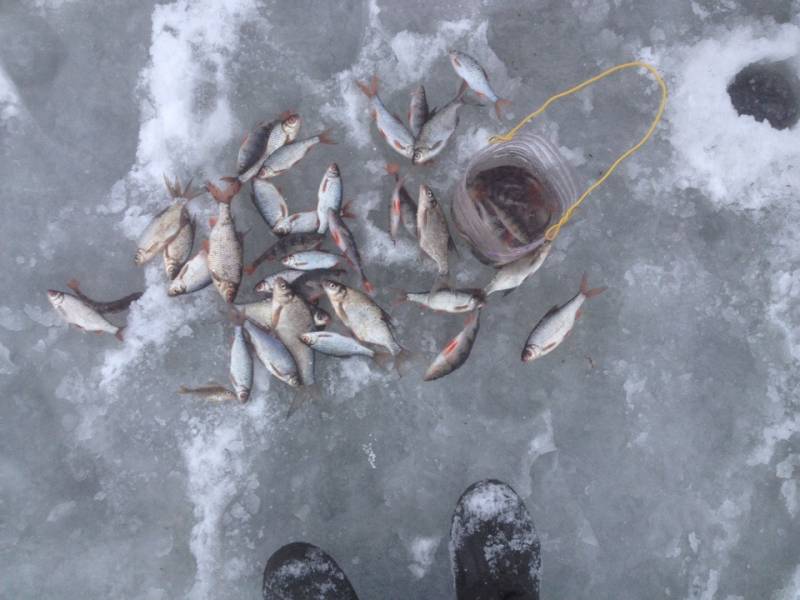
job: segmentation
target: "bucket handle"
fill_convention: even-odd
[[[553,241],[563,226],[572,218],[573,214],[589,194],[599,187],[615,170],[622,162],[641,148],[651,136],[662,117],[665,109],[668,96],[667,87],[662,77],[655,67],[643,61],[634,61],[612,67],[589,79],[569,89],[552,96],[538,109],[525,117],[515,126],[504,134],[492,136],[489,140],[490,144],[511,141],[526,124],[544,112],[555,101],[575,93],[604,78],[616,72],[631,68],[644,68],[652,74],[661,89],[661,97],[658,109],[654,118],[647,131],[640,141],[620,155],[599,179],[592,183],[564,213],[558,222],[548,228],[545,233],[545,239]]]

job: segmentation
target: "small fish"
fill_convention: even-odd
[[[236,296],[242,276],[242,269],[243,265],[241,240],[236,231],[231,211],[231,201],[239,191],[241,184],[235,179],[224,191],[217,187],[212,182],[206,182],[206,187],[213,197],[219,204],[219,217],[213,222],[208,241],[208,251],[207,263],[214,283],[220,294],[226,302],[231,303]]]
[[[318,144],[335,144],[328,131],[326,130],[319,134],[303,140],[287,144],[279,148],[272,154],[268,156],[257,176],[260,178],[268,179],[283,174],[303,158],[312,148]]]
[[[455,249],[455,245],[450,234],[446,218],[443,210],[431,189],[423,183],[420,187],[417,209],[417,227],[420,248],[436,263],[440,278],[446,278],[449,273],[448,255],[450,249]]]
[[[515,239],[523,244],[527,244],[531,241],[525,231],[520,227],[515,218],[511,215],[497,203],[487,197],[483,201],[489,212],[495,216],[504,229],[503,237],[508,243]]]
[[[332,319],[331,315],[326,311],[315,306],[312,310],[312,314],[315,326],[315,329],[320,330],[325,329],[330,323]]]
[[[561,344],[572,329],[576,321],[581,316],[581,308],[585,301],[605,291],[606,287],[589,289],[587,275],[583,275],[579,292],[570,300],[562,306],[557,305],[551,308],[532,330],[526,341],[521,357],[522,362],[530,362],[549,353]]]
[[[309,270],[328,269],[336,267],[340,262],[341,256],[318,250],[311,250],[295,253],[284,257],[281,261],[284,266],[294,269],[303,270]]]
[[[80,285],[77,279],[72,279],[66,284],[79,299],[96,311],[102,314],[119,312],[127,309],[131,304],[142,296],[144,292],[138,292],[130,294],[117,300],[105,301],[100,301],[94,300],[85,295],[80,289]]]
[[[537,250],[510,263],[500,268],[484,289],[484,294],[488,297],[490,294],[501,291],[508,293],[521,285],[525,280],[536,272],[542,265],[549,254],[552,247],[552,242],[545,241]]]
[[[485,71],[481,65],[472,57],[464,53],[453,50],[449,52],[450,61],[458,76],[462,78],[466,83],[480,99],[487,99],[494,104],[496,114],[498,118],[502,118],[502,108],[511,104],[511,100],[499,98],[490,85]]]
[[[244,330],[256,356],[272,375],[292,387],[300,386],[301,381],[295,360],[288,349],[275,333],[246,321],[243,326]]]
[[[370,112],[380,133],[392,149],[407,158],[411,158],[414,150],[414,137],[404,126],[399,118],[388,111],[378,95],[378,78],[374,75],[368,84],[356,80],[357,87],[369,98]]]
[[[258,178],[253,178],[252,183],[251,198],[258,211],[270,228],[274,228],[277,223],[282,219],[288,216],[288,207],[283,196],[276,186],[271,182],[267,180]]]
[[[259,326],[265,329],[270,329],[272,321],[272,302],[271,298],[266,298],[255,302],[236,304],[235,307],[242,315]]]
[[[306,271],[291,269],[287,269],[266,277],[255,286],[255,291],[261,293],[272,293],[273,287],[276,280],[279,277],[283,278],[287,283],[291,284],[300,277],[306,274]]]
[[[425,123],[415,141],[412,152],[412,164],[419,165],[430,161],[443,151],[448,141],[455,131],[459,121],[458,112],[466,103],[463,97],[463,88],[453,100],[433,114]]]
[[[265,121],[258,124],[252,131],[248,132],[241,145],[238,152],[236,167],[239,181],[243,183],[251,179],[260,170],[261,166],[268,155],[267,146],[269,138],[272,132],[278,125],[278,121]]]
[[[292,234],[281,238],[274,244],[268,248],[245,269],[246,274],[251,274],[257,269],[259,265],[266,261],[273,261],[287,255],[302,251],[314,249],[320,246],[326,237],[315,232],[309,233]]]
[[[97,311],[88,304],[77,297],[67,293],[50,289],[47,293],[49,302],[64,321],[86,331],[111,333],[121,341],[123,329],[110,323]]]
[[[429,117],[429,109],[424,85],[420,85],[412,91],[410,98],[410,102],[408,115],[409,129],[414,138],[419,135],[422,127]]]
[[[396,340],[391,318],[389,314],[385,311],[367,295],[359,291],[332,280],[324,280],[323,287],[330,302],[339,318],[359,341],[382,347],[393,356],[397,356],[404,351]]]
[[[474,311],[484,305],[485,299],[481,290],[465,290],[442,289],[434,291],[416,293],[402,292],[401,300],[417,303],[431,310],[450,313],[461,313]]]
[[[178,393],[183,394],[189,394],[198,396],[207,401],[214,402],[228,402],[237,400],[237,395],[232,391],[220,384],[210,383],[205,385],[192,388],[185,386],[180,386]]]
[[[466,362],[470,354],[479,330],[479,309],[468,318],[462,331],[448,343],[430,365],[424,376],[424,381],[431,381],[443,377],[456,370]]]
[[[316,210],[295,213],[282,218],[277,222],[273,228],[273,233],[279,236],[283,236],[294,233],[308,233],[317,232],[319,225],[318,215]]]
[[[230,352],[230,364],[229,375],[231,384],[236,395],[241,402],[245,403],[249,399],[253,380],[253,360],[249,348],[245,339],[244,331],[241,324],[235,326],[233,341]]]
[[[389,219],[389,231],[391,239],[396,243],[400,225],[402,224],[408,233],[417,238],[416,217],[417,207],[415,202],[408,193],[404,185],[404,180],[399,174],[399,165],[389,163],[386,167],[387,174],[394,176],[395,182],[395,186],[392,193],[390,201]]]
[[[343,185],[341,174],[337,163],[331,163],[327,169],[321,181],[318,193],[317,215],[319,224],[317,232],[322,234],[326,232],[328,228],[328,210],[332,210],[338,215],[342,207]]]
[[[177,296],[183,294],[192,293],[206,287],[212,283],[212,278],[211,273],[208,267],[208,254],[205,247],[201,247],[197,254],[184,264],[182,268],[178,274],[169,285],[168,292],[168,296]]]
[[[332,332],[308,332],[301,335],[300,339],[314,350],[329,355],[340,357],[347,357],[359,355],[374,357],[375,351],[363,345],[353,338]]]
[[[285,280],[278,278],[275,283],[272,300],[273,311],[271,324],[273,329],[292,355],[298,367],[301,384],[309,386],[315,384],[314,373],[314,352],[300,340],[299,335],[314,329],[314,320],[311,308],[300,295],[295,293],[293,289]]]
[[[285,145],[294,142],[300,130],[302,123],[302,119],[299,115],[289,111],[281,115],[280,125],[272,129],[268,139],[266,152],[267,156],[271,155]]]
[[[169,193],[173,201],[171,205],[156,215],[141,235],[138,242],[135,257],[135,263],[140,266],[152,259],[168,244],[178,235],[181,229],[190,219],[186,205],[194,198],[203,193],[202,191],[191,191],[191,179],[187,184],[185,188],[181,189],[179,182],[172,183],[165,176],[164,180]]]
[[[194,220],[190,218],[181,228],[178,233],[165,247],[163,251],[163,256],[165,271],[170,280],[174,279],[180,271],[183,266],[190,257],[194,239],[195,225]]]
[[[374,287],[369,281],[364,273],[363,266],[358,248],[351,233],[339,215],[332,210],[328,210],[328,219],[331,238],[341,251],[348,262],[355,268],[359,275],[361,287],[370,295],[374,295]]]

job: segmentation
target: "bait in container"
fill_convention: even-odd
[[[566,207],[573,203],[578,195],[572,171],[566,160],[556,147],[541,136],[523,131],[511,141],[487,146],[472,158],[456,189],[451,208],[453,220],[457,229],[480,261],[498,268],[535,251],[544,243],[546,229],[557,223]]]

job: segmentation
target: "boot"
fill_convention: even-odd
[[[269,559],[265,568],[263,582],[263,600],[358,600],[356,595],[347,577],[334,560],[318,547],[303,542],[296,542],[284,546],[275,552]]]

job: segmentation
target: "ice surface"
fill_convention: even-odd
[[[0,225],[4,242],[0,323],[0,598],[258,599],[264,562],[279,546],[296,539],[320,545],[343,566],[361,598],[452,598],[446,541],[454,504],[467,485],[483,477],[507,480],[525,500],[542,541],[542,598],[794,599],[800,597],[800,422],[798,361],[800,357],[800,140],[798,126],[781,131],[735,112],[725,89],[747,64],[782,60],[800,73],[800,4],[786,0],[665,2],[620,0],[553,2],[458,0],[454,2],[190,0],[98,3],[86,0],[27,0],[0,6]],[[487,307],[472,356],[463,368],[439,382],[422,384],[425,365],[462,326],[462,318],[391,304],[396,288],[423,289],[433,280],[433,268],[404,234],[395,248],[385,231],[392,181],[383,166],[399,159],[379,138],[354,80],[380,76],[380,95],[390,109],[404,116],[411,87],[424,82],[431,105],[444,106],[458,86],[444,51],[452,47],[469,52],[485,66],[498,93],[513,100],[509,114],[519,119],[550,96],[612,65],[641,57],[664,72],[672,97],[654,139],[595,192],[560,236],[544,268],[521,289]],[[321,173],[332,160],[340,165],[367,274],[399,323],[400,340],[415,353],[412,370],[402,378],[363,359],[319,360],[320,397],[285,420],[289,396],[260,369],[249,405],[213,406],[174,393],[179,386],[226,380],[231,325],[214,289],[169,299],[161,265],[133,266],[134,241],[151,216],[166,205],[161,174],[199,181],[231,173],[245,128],[290,108],[302,114],[307,135],[330,127],[338,145],[317,148],[279,182],[293,211],[312,209]],[[553,107],[532,126],[562,148],[584,187],[642,134],[657,104],[657,88],[645,74],[625,72]],[[70,330],[51,312],[44,291],[74,277],[97,299],[146,291],[128,314],[109,317],[127,326],[125,342]],[[413,197],[424,179],[445,204],[468,158],[502,127],[490,108],[465,107],[457,133],[432,167],[402,169]],[[529,366],[518,362],[524,337],[547,308],[572,296],[583,272],[610,290],[593,301],[563,348]],[[246,199],[233,207],[251,260],[273,239]],[[483,285],[492,275],[462,246],[453,277],[462,285]],[[206,196],[190,204],[202,240],[214,209]],[[239,301],[254,301],[249,280]]]

